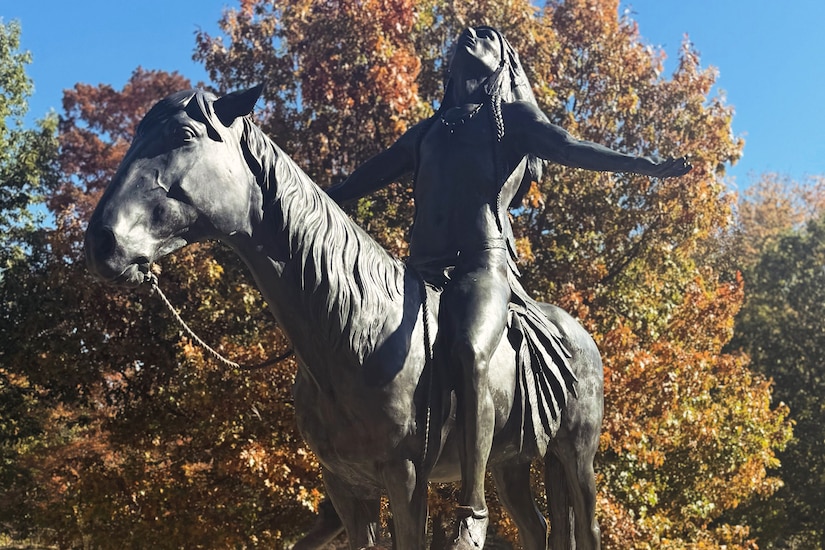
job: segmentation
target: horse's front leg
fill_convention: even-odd
[[[383,477],[388,496],[394,524],[393,542],[395,550],[423,550],[425,546],[427,519],[427,478],[419,472],[412,460],[400,460],[391,464],[386,465],[383,470]]]
[[[334,506],[330,500],[326,499],[320,504],[315,523],[309,532],[302,537],[292,548],[292,550],[319,550],[326,547],[329,543],[344,531],[343,523],[334,508]]]
[[[323,477],[327,493],[342,523],[347,534],[350,550],[359,550],[375,546],[378,540],[380,524],[380,494],[373,489],[352,486],[333,474],[329,470],[323,469]]]

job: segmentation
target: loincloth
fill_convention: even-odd
[[[570,398],[576,398],[575,384],[577,380],[570,362],[572,355],[565,345],[560,329],[550,321],[542,311],[539,304],[529,296],[517,279],[515,270],[508,269],[508,278],[511,294],[509,305],[507,336],[517,355],[516,384],[518,391],[516,398],[520,399],[522,447],[534,445],[539,454],[544,455],[549,442],[556,434],[561,423],[563,413]],[[417,271],[424,282],[440,291],[462,274],[462,260],[473,257],[473,253],[497,249],[508,249],[504,238],[488,240],[469,252],[465,251],[445,257],[421,258],[410,258],[407,263]]]
[[[522,445],[534,443],[539,454],[544,455],[550,440],[556,435],[569,399],[577,397],[575,387],[577,379],[570,363],[572,355],[565,345],[560,329],[547,318],[536,301],[530,298],[515,278],[511,277],[511,298],[509,306],[510,314],[507,336],[517,354],[517,397],[521,402]]]

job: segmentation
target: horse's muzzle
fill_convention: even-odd
[[[91,273],[98,278],[109,283],[128,286],[136,286],[144,282],[149,272],[149,259],[145,257],[127,259],[119,248],[114,232],[110,227],[94,224],[90,224],[85,236],[85,253],[87,265]]]

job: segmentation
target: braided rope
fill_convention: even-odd
[[[211,355],[217,361],[228,367],[241,370],[249,370],[262,368],[280,362],[293,354],[293,350],[289,349],[284,353],[265,362],[258,365],[250,366],[243,366],[226,358],[210,346],[193,331],[183,319],[160,288],[158,284],[158,279],[156,275],[150,272],[146,277],[144,282],[150,284],[152,293],[160,297],[160,298],[167,308],[189,337],[193,340]]]
[[[416,271],[421,282],[421,287],[423,294],[422,302],[423,332],[425,348],[425,368],[429,367],[426,414],[424,447],[422,457],[422,468],[425,468],[429,452],[430,444],[430,437],[432,406],[433,379],[434,375],[433,354],[429,324],[429,310],[426,284],[420,274]]]
[[[492,146],[492,150],[494,166],[494,174],[496,185],[502,185],[502,180],[506,174],[506,170],[503,165],[504,161],[502,158],[501,143],[504,137],[505,130],[501,104],[501,91],[496,89],[490,99],[490,117],[496,133],[496,138]],[[502,189],[499,188],[495,198],[495,203],[490,205],[493,210],[493,214],[499,231],[504,233],[504,222],[501,218],[501,195]]]

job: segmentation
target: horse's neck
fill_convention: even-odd
[[[268,151],[258,155],[263,172],[262,189],[265,198],[264,217],[253,238],[255,245],[246,251],[246,262],[254,272],[262,292],[297,349],[302,347],[316,348],[306,353],[315,353],[321,348],[327,353],[347,356],[360,365],[385,338],[388,320],[393,318],[392,311],[403,307],[404,268],[341,211],[335,203],[309,179],[291,159],[267,139]]]

